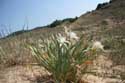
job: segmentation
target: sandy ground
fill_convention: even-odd
[[[10,67],[0,70],[0,83],[52,83],[51,74],[48,72],[42,67],[36,66],[27,65],[23,66],[16,66]],[[81,77],[81,83],[125,83],[125,65],[121,65],[113,66],[113,62],[106,57],[104,56],[99,56],[95,61],[92,67],[91,66],[92,70],[93,71],[97,73],[95,74],[86,74],[82,76]]]
[[[36,66],[31,66],[33,67],[29,66],[13,66],[15,67],[10,67],[0,71],[0,83],[42,83],[49,80],[50,78],[48,76],[49,74],[44,68]],[[40,81],[42,82],[39,82]]]

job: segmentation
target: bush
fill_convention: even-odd
[[[67,18],[63,20],[62,21],[62,22],[69,21],[71,23],[77,20],[79,18],[77,17],[73,18]]]
[[[104,8],[108,3],[106,2],[107,3],[98,4],[96,10]]]
[[[61,24],[61,21],[59,20],[54,21],[51,25],[50,23],[49,27],[55,27]]]
[[[41,66],[45,67],[51,74],[52,72],[53,80],[54,78],[54,83],[65,83],[69,82],[74,83],[78,82],[79,79],[78,74],[77,76],[80,66],[80,65],[85,64],[85,65],[89,62],[91,63],[94,58],[95,50],[92,49],[88,42],[85,42],[85,41],[82,36],[79,40],[75,40],[71,39],[61,36],[53,35],[53,36],[46,40],[41,39],[42,43],[38,45],[34,44],[35,45],[28,45],[29,49],[30,48],[34,58],[39,62]],[[85,71],[86,66],[83,70],[84,70],[84,73],[88,71]],[[87,60],[87,63],[86,62]]]
[[[68,18],[61,20],[56,20],[49,25],[45,26],[48,27],[52,28],[57,26],[60,25],[65,22],[69,22],[72,23],[78,19],[78,17],[74,17],[76,18]]]

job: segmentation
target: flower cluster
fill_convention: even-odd
[[[95,41],[94,43],[93,41],[93,45],[92,48],[98,50],[104,50],[103,47],[104,47],[100,41]]]
[[[60,43],[60,46],[63,44],[67,43],[69,43],[67,44],[74,43],[79,40],[79,38],[75,32],[73,32],[70,30],[65,26],[65,28],[64,26],[66,36],[61,36],[63,35],[59,33],[57,37],[57,39]]]

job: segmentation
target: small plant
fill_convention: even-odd
[[[79,39],[75,37],[74,39],[69,37],[68,36],[64,37],[60,34],[58,35],[54,35],[49,38],[50,39],[45,40],[41,39],[41,42],[43,42],[39,45],[29,45],[29,49],[30,48],[33,55],[40,64],[40,65],[44,67],[51,73],[52,73],[53,79],[54,79],[54,83],[68,83],[66,82],[74,83],[78,82],[79,78],[78,77],[78,73],[80,66],[80,65],[85,64],[91,63],[95,56],[94,55],[95,51],[96,50],[92,49],[92,45],[89,45],[89,42],[85,42],[84,38],[83,37],[79,38]],[[71,33],[70,31],[69,35]],[[72,32],[72,33],[76,34],[73,32]]]

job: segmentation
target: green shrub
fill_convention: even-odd
[[[40,64],[40,65],[44,67],[51,73],[52,73],[53,79],[54,79],[54,83],[65,83],[70,82],[74,83],[78,82],[78,78],[79,79],[77,74],[79,70],[78,69],[79,66],[83,64],[85,64],[86,61],[91,61],[93,60],[95,56],[94,57],[95,50],[91,49],[92,44],[91,46],[88,41],[86,43],[82,36],[79,40],[65,40],[65,37],[62,37],[62,40],[60,40],[61,36],[53,36],[46,40],[41,39],[42,43],[39,45],[28,45],[29,49],[30,48],[33,55]],[[84,72],[87,72],[85,70],[84,68]]]
[[[55,20],[51,25],[50,23],[49,27],[55,27],[61,24],[61,20]]]
[[[102,9],[106,7],[106,5],[110,4],[107,2],[104,3],[98,4],[96,10]]]

